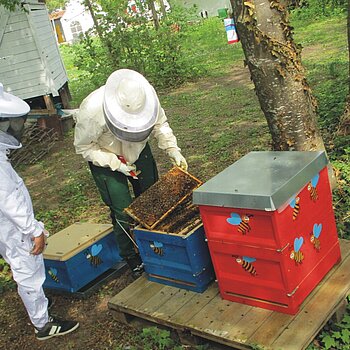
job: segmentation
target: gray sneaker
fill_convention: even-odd
[[[53,337],[63,335],[72,332],[79,327],[79,323],[75,321],[65,321],[54,318],[50,316],[49,320],[43,328],[39,329],[35,328],[35,332],[37,340],[46,340]]]

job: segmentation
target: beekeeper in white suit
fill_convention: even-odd
[[[31,199],[26,187],[23,181],[13,168],[8,157],[10,150],[21,148],[20,142],[15,136],[19,137],[24,126],[24,119],[30,108],[26,102],[11,94],[4,92],[3,86],[0,82],[0,254],[10,266],[14,279],[18,286],[18,292],[24,304],[35,330],[36,337],[41,340],[68,333],[77,328],[79,324],[73,321],[63,321],[50,317],[48,313],[48,300],[45,296],[42,286],[45,279],[45,270],[42,252],[44,251],[47,233],[42,222],[35,220]]]
[[[123,211],[132,201],[128,183],[132,184],[134,195],[138,196],[158,180],[157,167],[148,143],[149,136],[153,135],[157,139],[159,148],[164,150],[174,164],[187,171],[187,162],[181,153],[172,130],[169,125],[164,111],[161,107],[156,92],[149,82],[142,75],[135,71],[127,69],[120,69],[111,74],[105,85],[91,93],[82,103],[79,111],[76,115],[75,138],[74,144],[77,152],[88,162],[92,175],[104,202],[110,208],[112,221],[117,239],[120,255],[125,259],[132,271],[134,277],[138,277],[143,271],[142,261],[133,248],[133,244],[129,238],[129,218]]]

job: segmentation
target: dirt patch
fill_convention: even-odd
[[[80,323],[80,328],[72,334],[42,342],[36,340],[26,312],[16,290],[8,291],[1,294],[0,303],[0,348],[8,350],[28,349],[49,350],[69,350],[73,349],[104,350],[108,349],[115,350],[118,345],[121,349],[142,348],[137,337],[140,332],[114,319],[107,306],[108,300],[117,294],[133,281],[130,272],[126,271],[120,276],[86,299],[80,300],[71,296],[53,295],[55,302],[52,313],[62,318],[77,319]],[[36,214],[43,212],[46,216],[40,219],[53,228],[48,231],[52,234],[78,221],[85,221],[99,223],[110,223],[108,208],[102,202],[85,162],[80,155],[76,155],[73,146],[73,134],[69,133],[62,141],[58,141],[47,156],[35,165],[17,169],[25,181],[32,197]],[[206,180],[220,171],[231,162],[240,156],[239,149],[232,149],[233,156],[222,164],[218,158],[219,152],[215,152],[215,159],[203,158],[208,152],[207,148],[211,141],[202,131],[213,121],[217,126],[221,125],[226,130],[230,124],[225,122],[226,118],[221,113],[214,117],[203,112],[199,122],[195,121],[195,127],[189,128],[190,117],[178,125],[170,110],[173,110],[176,117],[181,114],[188,115],[192,104],[185,103],[179,98],[176,105],[172,105],[165,108],[183,153],[189,162],[190,172],[200,179]],[[207,90],[221,85],[230,86],[246,85],[251,86],[248,69],[238,68],[231,74],[224,77],[206,78],[170,93],[180,97],[185,91]],[[164,231],[182,232],[183,225],[188,225],[189,216],[198,216],[198,208],[191,206],[191,196],[175,209],[183,215],[183,222],[178,221],[176,228],[173,222],[164,220],[159,228]],[[171,164],[164,151],[160,150],[152,139],[151,145],[160,174],[164,174],[170,169]],[[237,133],[243,131],[237,126]],[[218,105],[217,111],[223,107]],[[245,135],[239,138],[245,140]],[[232,109],[238,106],[233,104]]]

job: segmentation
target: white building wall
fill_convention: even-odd
[[[198,9],[198,13],[202,12],[207,11],[209,17],[218,16],[218,9],[224,9],[222,8],[232,9],[231,5],[230,0],[175,0],[176,3],[185,7],[190,8],[188,7],[193,7],[193,5],[197,5]]]
[[[94,23],[92,18],[90,14],[81,3],[80,0],[72,0],[65,6],[65,14],[61,17],[61,22],[64,34],[67,42],[71,43],[78,39],[79,34],[85,32],[93,27]]]

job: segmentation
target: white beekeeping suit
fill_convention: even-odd
[[[67,334],[79,328],[79,322],[67,320],[61,320],[48,314],[49,301],[45,296],[42,286],[45,280],[45,267],[42,253],[45,247],[45,239],[48,235],[43,224],[35,219],[31,198],[23,181],[13,168],[8,157],[10,150],[20,148],[21,144],[16,137],[20,137],[24,124],[24,119],[20,120],[30,111],[29,105],[21,99],[3,91],[3,86],[0,82],[0,254],[10,265],[14,279],[18,286],[18,292],[24,304],[34,328],[35,335],[38,340],[46,340],[52,337]]]
[[[10,127],[12,119],[25,115],[29,112],[29,106],[19,98],[4,92],[2,84],[0,84],[0,254],[11,267],[13,277],[18,286],[18,292],[25,306],[31,321],[36,328],[43,328],[48,322],[49,318],[47,309],[48,303],[42,288],[45,278],[45,270],[42,254],[36,255],[31,254],[33,249],[33,239],[40,236],[45,232],[43,224],[34,218],[33,208],[31,198],[23,181],[13,168],[8,158],[9,150],[22,147],[18,140],[7,132]]]

